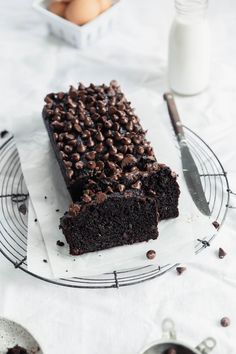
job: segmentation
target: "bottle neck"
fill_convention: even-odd
[[[185,22],[196,22],[202,20],[206,18],[208,5],[208,0],[175,0],[175,5],[177,17],[180,21]]]

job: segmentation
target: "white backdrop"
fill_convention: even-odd
[[[16,320],[28,328],[38,339],[47,354],[61,354],[73,352],[83,354],[136,354],[144,344],[159,338],[161,320],[167,316],[173,317],[176,324],[179,339],[194,345],[210,334],[217,339],[216,354],[235,353],[236,309],[235,305],[236,289],[236,237],[235,210],[230,210],[223,230],[211,247],[187,264],[187,272],[180,277],[173,271],[160,278],[132,287],[115,290],[85,290],[61,288],[39,281],[14,268],[0,255],[0,315]],[[20,124],[25,114],[35,115],[38,120],[46,92],[66,89],[72,83],[79,81],[99,83],[117,79],[126,93],[130,94],[141,88],[152,90],[161,104],[160,96],[167,88],[166,77],[167,39],[169,26],[174,12],[172,0],[125,0],[125,7],[119,21],[119,30],[110,34],[92,47],[81,52],[50,36],[39,18],[31,9],[31,2],[24,0],[0,1],[0,19],[0,129],[11,128],[11,124]],[[189,98],[176,98],[177,103],[183,122],[203,137],[220,158],[228,174],[231,187],[236,192],[236,141],[235,137],[236,123],[235,103],[236,99],[236,4],[234,0],[213,0],[209,10],[212,34],[212,64],[211,83],[209,89],[201,95]],[[222,328],[219,324],[220,317],[227,315],[233,323],[227,328]],[[224,247],[229,254],[222,261],[215,256],[219,246]]]

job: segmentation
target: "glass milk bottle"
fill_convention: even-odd
[[[168,70],[170,88],[177,93],[184,95],[193,95],[201,92],[208,86],[209,78],[210,51],[209,44],[209,32],[207,14],[208,0],[175,0],[176,16],[172,24],[169,37]]]

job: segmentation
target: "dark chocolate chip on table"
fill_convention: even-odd
[[[25,204],[21,204],[18,209],[20,213],[22,213],[24,216],[27,212],[27,209]]]
[[[34,222],[37,222],[37,218],[36,219],[35,217]]]
[[[187,268],[186,267],[182,267],[178,266],[180,267],[176,267],[176,270],[179,275],[180,275],[184,272],[185,272]]]
[[[219,258],[222,259],[228,254],[224,251],[224,249],[220,247],[218,253]]]
[[[149,250],[148,252],[147,250],[146,256],[148,259],[152,260],[156,257],[156,253],[155,250]]]
[[[44,261],[42,262],[47,263],[47,260],[45,259],[42,260]]]
[[[56,244],[61,247],[62,247],[66,244],[65,243],[59,240],[58,240]]]
[[[222,327],[226,327],[230,326],[230,322],[231,322],[229,318],[227,317],[223,317],[220,321],[220,323]]]
[[[213,221],[212,224],[216,229],[219,229],[220,225],[217,221]]]

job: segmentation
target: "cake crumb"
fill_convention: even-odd
[[[45,263],[48,263],[46,259],[43,259],[44,264]]]
[[[61,247],[63,247],[65,245],[64,242],[63,242],[59,240],[58,240],[56,244]]]

